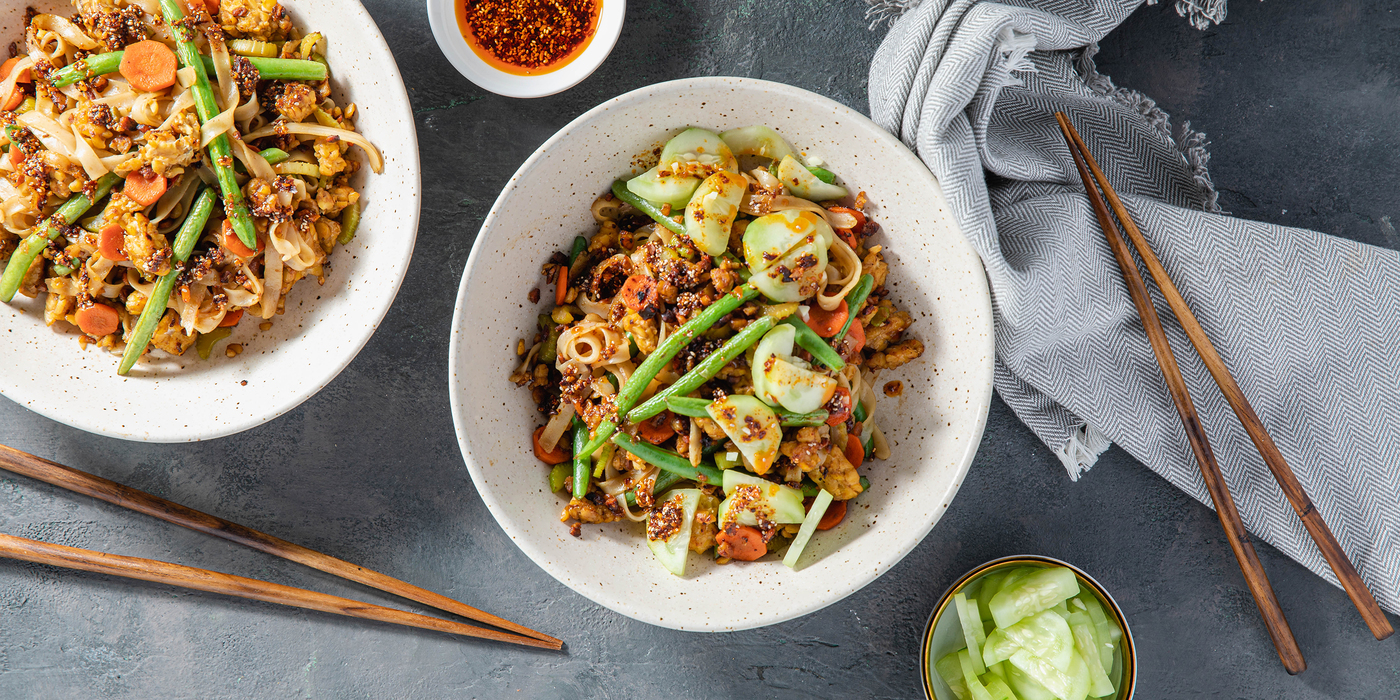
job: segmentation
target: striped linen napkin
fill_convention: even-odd
[[[1312,231],[1221,216],[1205,167],[1204,137],[1184,128],[1173,138],[1164,114],[1139,93],[1117,88],[1093,68],[1094,44],[1134,10],[1139,0],[1017,0],[1000,3],[975,0],[872,0],[875,16],[899,14],[872,62],[869,83],[872,118],[915,150],[941,182],[953,213],[987,269],[995,312],[997,392],[1077,478],[1113,442],[1204,504],[1211,501],[1137,315],[1052,115],[1068,113],[1334,533],[1384,608],[1400,612],[1400,254]],[[1156,303],[1213,447],[1248,529],[1335,585],[1334,576],[1160,296]],[[1177,9],[1199,26],[1224,14],[1224,2],[1181,2]],[[1190,7],[1217,13],[1197,17]]]

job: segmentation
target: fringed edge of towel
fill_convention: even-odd
[[[1117,87],[1109,77],[1098,72],[1093,59],[1099,49],[1097,44],[1091,44],[1084,48],[1076,62],[1076,68],[1083,77],[1085,84],[1096,93],[1140,114],[1149,125],[1155,128],[1164,140],[1174,145],[1191,168],[1194,180],[1201,191],[1202,210],[1209,212],[1223,213],[1218,202],[1219,196],[1208,170],[1210,155],[1207,149],[1209,142],[1205,133],[1190,129],[1190,121],[1184,122],[1173,137],[1169,115],[1151,98],[1136,90]]]
[[[1227,0],[1177,0],[1175,7],[1177,14],[1186,19],[1194,28],[1202,30],[1209,28],[1213,24],[1217,25],[1223,22],[1227,13]],[[870,22],[869,28],[873,30],[882,24],[891,23],[913,8],[919,5],[922,0],[865,0],[867,5],[866,18]],[[1156,5],[1159,0],[1146,0],[1146,5]]]
[[[1076,481],[1095,464],[1100,455],[1113,443],[1095,427],[1086,423],[1073,429],[1065,443],[1054,452],[1066,469],[1072,481]]]

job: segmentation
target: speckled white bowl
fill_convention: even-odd
[[[336,248],[324,287],[306,279],[291,289],[284,314],[274,317],[271,331],[258,331],[258,323],[247,317],[206,362],[191,349],[185,356],[138,364],[126,378],[116,374],[119,355],[79,346],[77,330],[44,326],[42,300],[17,296],[11,305],[0,304],[0,357],[0,394],[52,419],[91,432],[124,439],[157,442],[181,442],[217,438],[254,427],[287,412],[327,385],[367,342],[394,299],[409,264],[415,241],[420,205],[420,170],[414,121],[406,92],[392,54],[370,16],[358,2],[287,2],[287,7],[298,26],[325,33],[337,101],[354,101],[359,106],[358,128],[384,154],[385,171],[377,176],[364,167],[355,182],[365,208],[358,234],[350,244]],[[0,26],[12,32],[23,25],[24,2],[0,8]],[[44,0],[35,6],[67,17],[73,13],[71,2]],[[242,343],[245,351],[231,360],[222,353],[227,343]],[[364,158],[352,147],[351,157]]]
[[[526,161],[497,200],[476,241],[459,289],[449,360],[451,402],[461,451],[478,491],[498,522],[526,554],[560,581],[599,604],[648,623],[684,630],[723,631],[750,628],[792,619],[842,599],[890,569],[922,539],[945,511],[975,454],[984,427],[992,389],[993,345],[990,299],[981,262],[956,228],[937,182],[923,164],[897,140],[863,116],[827,98],[782,84],[739,78],[698,78],[658,84],[617,97],[582,115],[550,139]],[[564,500],[546,489],[547,468],[531,454],[529,435],[541,419],[527,392],[506,380],[517,362],[517,340],[534,335],[535,316],[549,304],[529,304],[527,291],[542,284],[540,265],[553,251],[565,249],[574,236],[595,231],[589,205],[619,176],[633,171],[633,157],[652,149],[686,125],[723,129],[755,123],[770,124],[806,153],[819,155],[847,184],[866,191],[891,257],[890,285],[894,299],[917,319],[911,331],[928,347],[922,358],[880,378],[903,380],[905,389],[900,399],[882,398],[879,423],[890,439],[893,457],[861,467],[872,483],[838,528],[814,536],[796,572],[775,561],[719,565],[693,554],[685,578],[672,576],[652,559],[639,525],[624,523],[585,527],[583,539],[575,539],[558,519]]]

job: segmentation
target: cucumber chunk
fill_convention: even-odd
[[[1027,617],[1049,609],[1079,593],[1078,581],[1073,571],[1062,567],[1051,567],[1035,570],[1027,574],[1024,579],[1013,585],[1005,585],[989,602],[990,611],[997,626],[1002,628],[1009,627]]]

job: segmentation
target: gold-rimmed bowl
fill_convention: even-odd
[[[998,570],[1026,566],[1046,568],[1056,566],[1068,568],[1075,573],[1083,590],[1091,591],[1122,630],[1122,638],[1115,652],[1114,667],[1108,674],[1118,692],[1110,698],[1114,700],[1130,700],[1134,694],[1136,679],[1136,655],[1131,630],[1121,609],[1105,588],[1091,576],[1074,565],[1054,558],[1036,555],[1014,555],[991,560],[963,574],[940,597],[926,625],[921,643],[921,667],[924,691],[928,700],[955,700],[955,696],[935,670],[934,665],[942,656],[964,647],[961,624],[955,607],[952,603],[954,596],[975,581]]]

